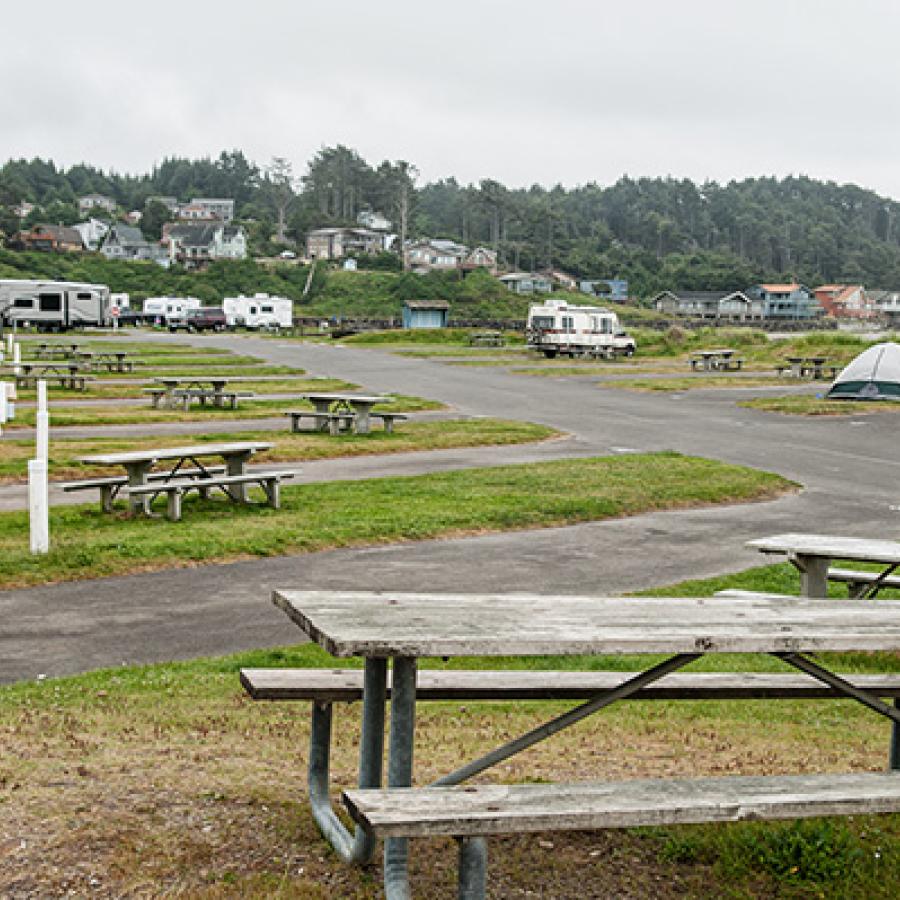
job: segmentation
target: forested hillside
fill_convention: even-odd
[[[114,197],[123,210],[142,209],[152,195],[233,197],[240,218],[248,223],[255,250],[270,252],[281,221],[287,238],[298,242],[312,226],[355,224],[360,210],[381,211],[410,237],[452,238],[467,244],[495,247],[508,267],[528,269],[560,268],[585,278],[629,278],[633,294],[645,296],[661,288],[705,289],[741,287],[762,279],[796,278],[806,283],[859,282],[876,289],[900,287],[900,204],[863,188],[801,177],[748,179],[723,185],[662,178],[623,178],[611,186],[509,188],[489,178],[466,186],[451,178],[419,185],[416,168],[406,161],[386,161],[373,166],[349,148],[339,146],[318,151],[299,178],[283,158],[260,167],[238,151],[224,152],[216,159],[167,159],[145,175],[118,175],[80,164],[64,171],[47,160],[9,160],[0,170],[0,228],[9,231],[19,225],[9,209],[23,199],[41,205],[29,217],[31,221],[75,222],[77,196],[95,191]]]

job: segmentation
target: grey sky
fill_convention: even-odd
[[[288,157],[299,175],[317,148],[343,142],[371,161],[405,158],[418,166],[424,181],[454,175],[463,183],[490,176],[511,185],[611,183],[623,174],[726,180],[753,175],[802,173],[839,182],[852,181],[900,199],[900,168],[897,164],[900,4],[892,0],[595,0],[410,2],[341,0],[333,3],[218,0],[211,4],[44,0],[37,4],[3,3],[0,60],[0,159],[39,155],[67,166],[83,160],[119,172],[145,172],[167,155],[202,156],[237,147],[261,165],[275,155]]]

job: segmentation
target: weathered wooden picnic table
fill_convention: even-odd
[[[104,352],[94,351],[79,352],[78,357],[84,360],[92,369],[97,370],[104,368],[111,372],[119,372],[123,373],[133,371],[135,365],[134,356],[126,351],[108,351]]]
[[[505,786],[499,790],[453,787],[619,700],[628,698],[707,653],[766,653],[897,723],[900,713],[868,690],[831,672],[809,655],[830,652],[900,650],[900,602],[865,603],[777,597],[647,598],[511,595],[419,594],[279,590],[272,599],[313,640],[336,657],[365,658],[359,790],[344,792],[345,803],[360,826],[353,835],[333,816],[316,815],[321,830],[344,859],[363,863],[374,853],[376,832],[385,836],[385,892],[389,898],[409,897],[407,836],[447,834],[460,840],[460,897],[484,897],[486,847],[479,836],[494,833],[585,827],[835,814],[846,811],[900,809],[900,774],[846,776],[704,779],[640,784],[649,794],[636,799],[626,783],[571,785],[553,793],[548,785]],[[664,653],[669,658],[437,780],[431,788],[411,789],[418,661],[420,657],[483,656],[523,656]],[[326,803],[331,711],[329,706],[327,732],[311,750],[310,781],[315,808]],[[380,790],[388,660],[392,662],[390,742],[386,792]],[[840,800],[829,792],[840,782]]]
[[[81,350],[81,345],[77,343],[60,343],[40,342],[35,347],[34,354],[36,358],[69,358],[78,355]]]
[[[43,379],[56,382],[62,387],[84,390],[89,379],[85,374],[83,363],[72,358],[70,361],[44,362],[24,361],[13,367],[17,387],[26,387],[35,386],[38,380]]]
[[[482,331],[470,334],[468,341],[470,346],[481,346],[500,347],[505,346],[506,341],[502,332],[498,331]]]
[[[800,573],[802,595],[806,597],[827,597],[827,582],[831,580],[854,584],[859,588],[855,592],[859,598],[874,596],[881,587],[897,587],[897,579],[891,576],[900,565],[900,542],[849,537],[799,533],[786,533],[748,541],[747,546],[765,553],[785,555]],[[830,568],[832,560],[847,560],[877,564],[884,567],[882,572],[849,572]]]
[[[224,462],[226,477],[242,477],[247,474],[246,466],[253,454],[270,449],[271,443],[252,442],[216,443],[152,449],[86,456],[80,459],[81,464],[100,466],[122,466],[126,470],[130,509],[134,512],[149,514],[153,493],[143,492],[145,488],[158,487],[161,493],[167,482],[171,482],[178,478],[180,472],[189,468],[197,477],[199,487],[203,487],[203,480],[210,484],[210,465],[202,461],[211,457],[221,457]],[[232,483],[226,492],[229,497],[240,502],[246,502],[247,483]],[[153,480],[151,485],[150,473],[161,461],[172,464],[162,481]],[[92,487],[92,483],[87,481],[84,487]]]
[[[810,377],[814,379],[821,379],[826,377],[826,369],[830,372],[833,378],[840,366],[827,365],[829,357],[821,356],[793,356],[785,358],[787,365],[776,366],[776,370],[779,375],[786,374],[798,378]]]
[[[393,402],[393,397],[381,395],[369,395],[354,393],[333,393],[317,392],[303,395],[303,398],[312,403],[316,413],[322,416],[329,414],[344,414],[349,416],[354,431],[358,434],[368,434],[371,429],[371,421],[372,409],[376,404]],[[328,428],[326,424],[322,430]]]
[[[692,370],[700,369],[707,371],[726,369],[733,365],[740,369],[740,364],[733,360],[735,350],[728,348],[701,350],[691,353],[689,360]]]
[[[225,389],[229,382],[228,377],[212,376],[200,377],[159,377],[152,380],[161,387],[144,389],[151,395],[151,406],[156,407],[162,406],[173,409],[179,406],[188,409],[192,400],[198,400],[201,405],[205,405],[208,399],[214,407],[224,408],[227,401],[232,409],[237,408],[238,398],[249,398],[253,396],[252,392],[229,391]]]

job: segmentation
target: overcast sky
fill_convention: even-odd
[[[900,199],[898,87],[900,83],[900,4],[894,0],[535,0],[432,3],[385,0],[318,2],[282,0],[132,3],[103,0],[3,3],[0,49],[0,158],[42,156],[65,166],[83,161],[120,172],[144,173],[165,156],[216,156],[223,149],[239,148],[261,166],[277,155],[289,158],[299,176],[317,148],[344,143],[370,161],[405,158],[419,167],[422,182],[453,175],[463,183],[493,177],[509,185],[611,183],[623,174],[727,180],[749,176],[800,174],[862,185]]]

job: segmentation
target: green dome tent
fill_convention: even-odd
[[[839,374],[826,395],[826,399],[875,400],[889,400],[900,401],[900,344],[889,342],[874,345],[863,352],[847,365]]]

